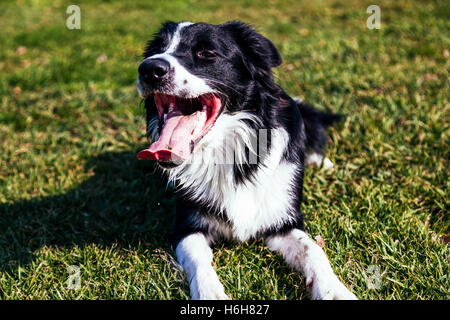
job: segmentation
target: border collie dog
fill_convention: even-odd
[[[246,24],[236,20],[220,25],[185,22],[167,22],[148,44],[138,71],[138,91],[145,101],[147,132],[151,145],[138,154],[138,159],[156,160],[177,194],[177,216],[172,242],[177,258],[187,275],[190,285],[190,294],[193,299],[229,299],[213,267],[211,245],[222,239],[241,241],[262,238],[269,249],[280,253],[289,265],[303,274],[313,299],[357,299],[335,275],[323,250],[305,233],[300,205],[305,164],[315,164],[330,167],[332,163],[321,153],[327,139],[325,129],[340,116],[319,111],[288,95],[273,81],[272,68],[279,66],[283,60],[273,43]]]

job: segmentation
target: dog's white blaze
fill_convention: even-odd
[[[181,39],[180,34],[182,29],[187,26],[194,24],[191,22],[185,21],[187,22],[181,22],[178,24],[176,29],[167,48],[166,47],[165,53],[170,54],[174,52],[178,46],[179,43]]]
[[[290,266],[304,274],[307,286],[311,291],[312,299],[339,299],[350,300],[357,299],[355,295],[348,290],[337,277],[334,273],[324,252],[306,233],[298,229],[293,229],[289,234],[272,236],[266,239],[267,246],[270,250],[279,252]]]
[[[213,93],[214,91],[203,79],[194,75],[181,65],[177,59],[173,54],[176,50],[180,42],[181,36],[181,30],[186,27],[193,24],[192,22],[180,22],[172,36],[169,44],[163,53],[158,54],[148,57],[144,60],[157,58],[167,60],[170,64],[172,69],[174,70],[173,89],[172,95],[181,96],[188,98],[193,98],[206,93]],[[142,97],[143,90],[140,87],[140,83],[138,81],[138,90]]]
[[[187,276],[190,286],[191,299],[229,299],[224,292],[223,284],[222,286],[217,275],[212,265],[213,254],[204,235],[200,233],[195,233],[187,236],[180,241],[175,250],[178,262],[181,264]]]
[[[234,170],[232,164],[223,164],[223,155],[230,154],[243,155],[245,146],[250,146],[250,142],[255,133],[242,120],[257,121],[255,116],[244,112],[233,115],[225,114],[219,117],[215,124],[208,134],[200,141],[188,162],[168,171],[169,177],[177,186],[190,191],[190,198],[205,201],[216,205],[227,214],[226,218],[231,222],[232,228],[231,233],[232,237],[241,240],[246,240],[260,232],[294,220],[294,216],[289,216],[289,209],[292,203],[291,192],[294,188],[292,180],[297,169],[294,164],[281,161],[288,142],[288,136],[286,131],[280,128],[272,130],[272,146],[262,166],[257,171],[253,180],[238,184],[234,181]],[[227,227],[218,225],[217,229],[226,236],[231,234]],[[198,220],[198,224],[209,225],[213,220],[208,218]],[[241,139],[244,143],[232,143]],[[223,150],[225,144],[228,148]]]

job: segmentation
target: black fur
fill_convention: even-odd
[[[313,151],[320,154],[323,150],[326,144],[327,140],[326,128],[330,126],[334,123],[342,119],[344,115],[323,112],[313,108],[313,107],[303,102],[298,103],[301,114],[305,125],[306,139],[306,146],[308,149],[308,151]]]

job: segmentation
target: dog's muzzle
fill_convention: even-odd
[[[150,86],[157,85],[163,81],[168,77],[170,69],[170,64],[166,60],[157,58],[155,59],[145,59],[140,65],[138,69],[139,75],[141,80],[146,84]]]

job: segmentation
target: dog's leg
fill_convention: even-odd
[[[308,153],[305,160],[305,164],[308,166],[312,166],[313,165],[317,167],[317,168],[321,168],[323,166],[324,169],[328,170],[332,170],[334,166],[330,159],[317,152],[310,152],[312,153]]]
[[[182,266],[187,275],[189,281],[191,298],[196,300],[200,299],[204,300],[221,299],[230,299],[224,292],[224,289],[212,265],[213,254],[206,238],[202,233],[195,233],[187,236],[180,241],[176,247],[176,254],[178,261]]]
[[[312,299],[357,299],[355,295],[348,290],[340,281],[334,273],[324,252],[306,233],[298,229],[294,229],[287,234],[271,236],[266,239],[266,244],[270,250],[280,252],[288,264],[295,269],[303,273],[306,279],[307,286],[311,291]]]

